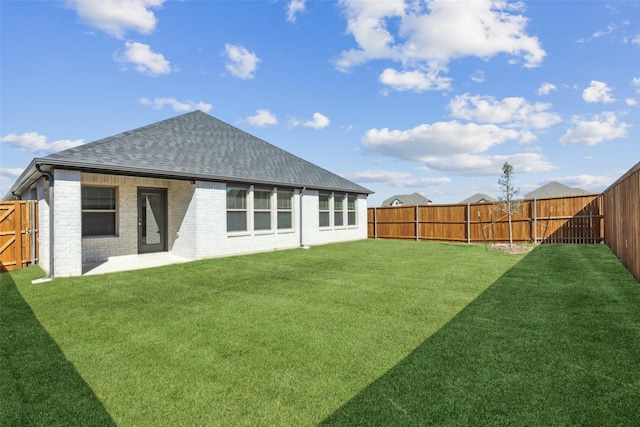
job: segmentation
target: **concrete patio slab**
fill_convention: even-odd
[[[83,275],[92,275],[134,270],[188,262],[192,260],[175,255],[168,252],[156,252],[158,253],[138,254],[110,257],[107,261],[99,263],[89,263],[83,264]]]

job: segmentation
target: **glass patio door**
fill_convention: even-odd
[[[167,251],[167,194],[166,189],[158,189],[138,188],[138,252],[143,253]]]

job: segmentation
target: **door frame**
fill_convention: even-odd
[[[165,188],[147,187],[137,187],[137,239],[138,253],[166,252],[168,249],[168,204],[167,189]],[[142,245],[142,230],[143,226],[142,209],[142,193],[151,193],[160,195],[162,198],[162,219],[163,223],[159,230],[161,235],[161,242],[157,244],[158,246],[151,248],[144,246],[152,246],[150,245]]]

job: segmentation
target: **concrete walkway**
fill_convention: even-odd
[[[149,268],[180,263],[188,262],[192,260],[174,255],[168,252],[156,252],[158,253],[138,254],[122,256],[109,257],[107,261],[99,263],[91,263],[83,264],[83,275],[92,275]]]

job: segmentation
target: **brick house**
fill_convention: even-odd
[[[289,153],[200,111],[195,111],[34,160],[13,185],[5,198],[38,199],[39,205],[40,265],[51,277],[80,276],[89,264],[103,262],[112,257],[153,252],[166,252],[192,260],[314,245],[367,238],[367,197],[371,191]]]

